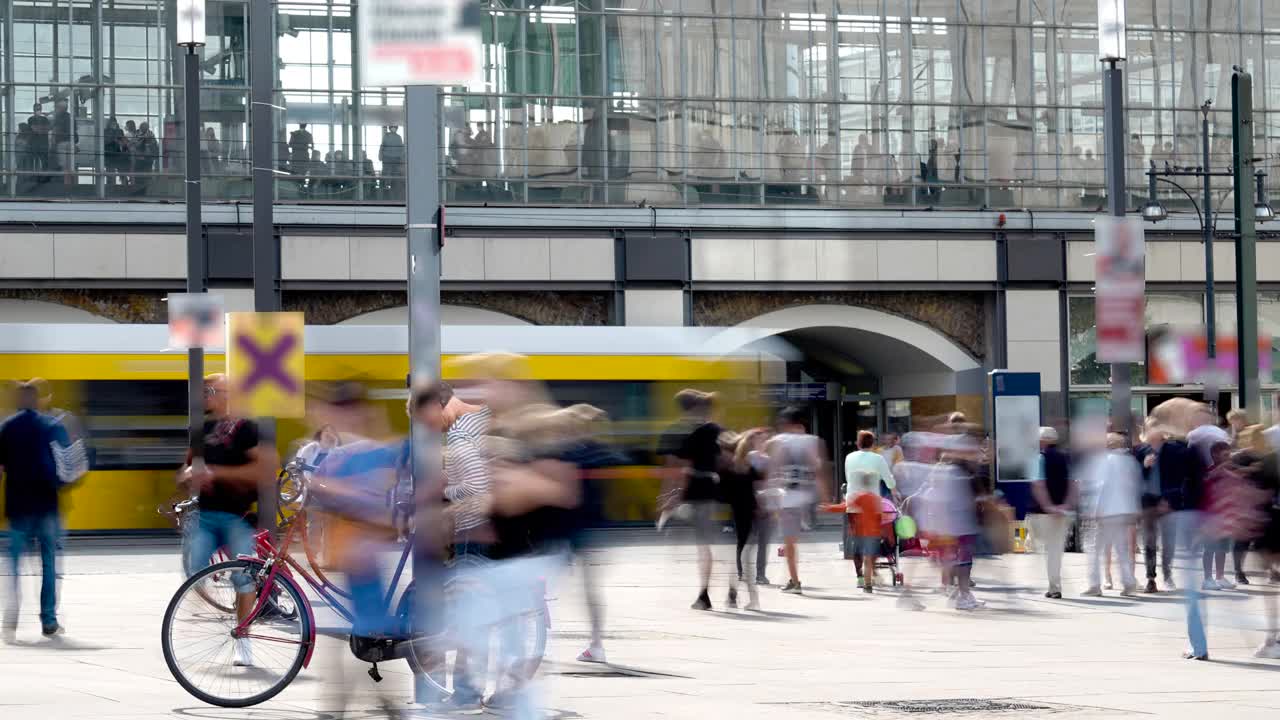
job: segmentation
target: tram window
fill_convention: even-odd
[[[96,470],[115,470],[176,468],[183,460],[187,446],[187,386],[185,381],[95,381],[81,383],[81,412],[92,450],[92,467]]]

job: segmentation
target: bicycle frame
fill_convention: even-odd
[[[306,523],[296,523],[291,521],[279,548],[271,543],[269,531],[263,530],[255,534],[257,558],[263,561],[268,571],[267,577],[263,584],[264,590],[270,590],[278,573],[296,581],[299,577],[348,623],[353,623],[355,619],[355,610],[346,606],[304,567],[288,553],[298,531]],[[396,590],[408,561],[412,545],[412,535],[402,551],[384,599],[384,604],[390,612]],[[271,641],[275,638],[264,638],[248,633],[246,628],[263,612],[271,592],[261,592],[249,616],[238,623],[233,633],[237,637],[257,638]],[[313,633],[308,640],[308,651],[304,661],[304,668],[309,664],[315,644],[315,620],[310,598],[303,592],[303,599]]]

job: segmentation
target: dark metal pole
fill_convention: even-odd
[[[1125,135],[1123,71],[1119,68],[1117,60],[1106,60],[1106,66],[1103,71],[1104,113],[1104,134],[1108,206],[1109,214],[1122,218],[1126,213],[1127,193],[1125,178]],[[1130,363],[1111,363],[1112,397],[1111,410],[1113,427],[1120,432],[1129,432],[1132,424],[1130,370]]]
[[[1250,74],[1237,70],[1232,79],[1233,120],[1234,202],[1236,233],[1235,253],[1236,263],[1236,293],[1238,374],[1240,405],[1253,422],[1261,421],[1261,404],[1258,347],[1256,247],[1256,234],[1252,187],[1255,169],[1252,94],[1252,79]]]
[[[184,175],[186,212],[187,268],[187,293],[205,293],[206,259],[201,216],[200,149],[199,55],[197,47],[188,46],[184,59],[184,115],[183,119],[185,148]],[[188,352],[188,426],[193,458],[203,458],[204,387],[204,359],[202,347],[193,347]]]
[[[441,142],[439,92],[435,86],[407,86],[406,91],[407,241],[410,369],[413,382],[438,380],[440,376],[440,258],[443,211],[440,202],[439,150]],[[435,527],[433,514],[442,500],[440,438],[418,423],[413,423],[411,433],[415,495],[426,500],[418,500],[419,514],[418,527]],[[434,608],[439,608],[442,568],[438,549],[425,541],[431,533],[418,533],[419,544],[414,554],[414,571],[419,629],[437,617]],[[428,683],[419,678],[415,682],[415,699],[422,704],[439,700]]]
[[[274,180],[273,143],[274,132],[273,89],[278,63],[274,53],[275,33],[275,3],[253,1],[250,6],[250,34],[251,162],[253,182],[253,214],[252,225],[254,309],[258,312],[274,312],[282,309],[279,282],[279,251],[275,236],[273,218]],[[263,479],[259,491],[259,528],[273,531],[277,525],[278,499],[273,475]],[[275,418],[257,418],[264,442],[275,443]]]
[[[1206,279],[1205,284],[1205,320],[1206,352],[1208,371],[1204,388],[1205,400],[1216,412],[1218,401],[1218,383],[1216,374],[1216,305],[1214,255],[1213,247],[1214,237],[1213,205],[1211,191],[1209,118],[1210,103],[1206,102],[1201,108],[1203,116],[1202,123],[1202,171],[1201,178],[1203,185],[1202,239],[1204,250]]]

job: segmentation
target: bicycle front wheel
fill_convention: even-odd
[[[299,673],[314,637],[309,614],[303,610],[307,599],[292,579],[278,574],[265,589],[261,560],[235,560],[209,566],[193,575],[180,587],[167,608],[162,625],[162,649],[166,663],[177,682],[193,696],[209,704],[225,707],[244,707],[261,703],[282,691]],[[230,579],[238,581],[243,588],[247,582],[255,601],[265,590],[273,600],[248,624],[244,638],[234,636],[238,621],[234,609],[238,593]]]

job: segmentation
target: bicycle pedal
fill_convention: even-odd
[[[383,678],[378,670],[376,662],[374,663],[368,671],[369,676],[376,682],[381,682]]]

